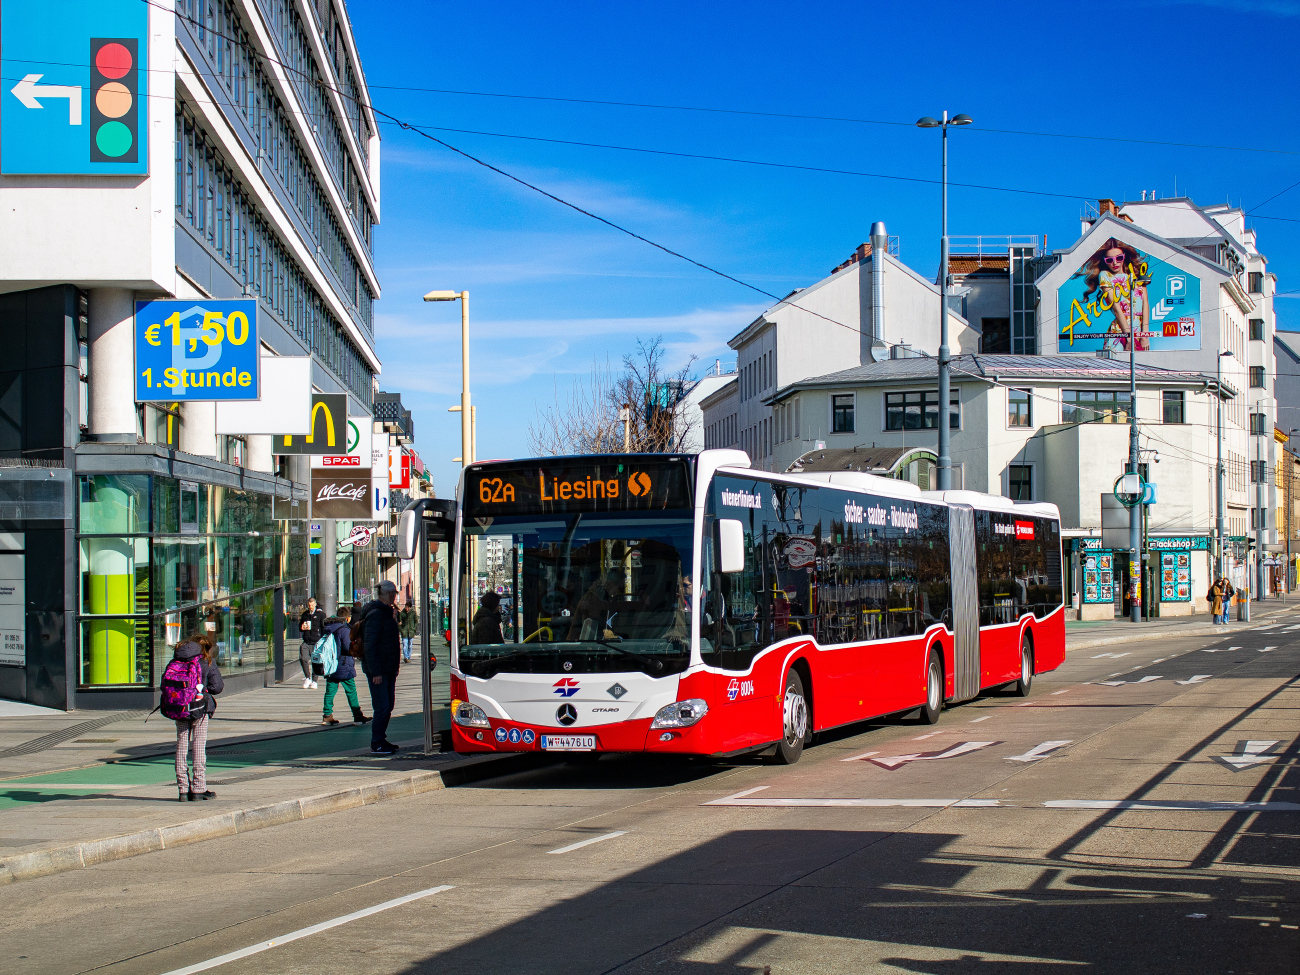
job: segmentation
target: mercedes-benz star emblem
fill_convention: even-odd
[[[562,725],[569,726],[576,722],[578,715],[576,708],[571,704],[565,703],[558,708],[556,714],[557,721]]]

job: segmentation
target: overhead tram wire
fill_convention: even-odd
[[[860,335],[863,329],[839,321],[788,300],[794,293],[783,298],[650,239],[599,215],[585,209],[502,169],[425,131],[420,127],[379,109],[370,101],[366,105],[375,116],[384,118],[401,128],[419,135],[473,162],[577,212],[668,254],[780,303],[787,303],[792,307]],[[951,184],[1007,192],[1017,192],[1073,199],[1092,199],[1093,195],[1062,194],[1000,187]],[[277,64],[288,72],[305,76],[301,71],[256,50],[255,55],[268,63]],[[198,26],[205,26],[171,8],[166,7],[154,0],[141,0],[148,5],[155,6]],[[324,90],[332,91],[344,98],[340,90],[319,79],[312,82]],[[939,182],[916,177],[882,177],[934,184]],[[239,39],[213,31],[208,31],[216,36],[222,36],[234,41]],[[878,174],[852,173],[851,175],[874,176]],[[725,159],[721,161],[750,162],[754,161]],[[756,163],[760,165],[782,165]],[[987,378],[971,374],[977,378]],[[1286,220],[1290,218],[1272,218]]]

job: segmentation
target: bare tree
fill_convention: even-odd
[[[680,449],[687,430],[680,416],[682,401],[693,385],[688,372],[695,361],[694,355],[679,369],[670,373],[664,366],[665,352],[661,335],[649,341],[638,340],[635,352],[623,355],[623,371],[615,376],[608,364],[595,364],[588,380],[575,382],[565,397],[557,386],[554,404],[539,411],[528,432],[530,449],[537,455],[612,453],[626,450],[651,453],[672,452]],[[625,432],[624,409],[627,417]]]

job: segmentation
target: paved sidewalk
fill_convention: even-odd
[[[1274,625],[1289,619],[1300,622],[1300,595],[1288,594],[1279,599],[1270,599],[1251,603],[1251,622],[1238,622],[1235,618],[1235,606],[1233,617],[1226,626],[1214,624],[1208,613],[1185,617],[1159,618],[1136,624],[1126,620],[1100,621],[1066,621],[1066,651],[1167,637],[1209,635],[1254,629],[1263,626]]]
[[[53,712],[15,708],[0,719],[0,883],[289,821],[443,786],[447,770],[483,762],[450,754],[419,756],[423,743],[419,666],[403,666],[389,738],[404,748],[394,759],[369,753],[370,727],[346,722],[327,728],[320,724],[323,689],[303,690],[300,680],[219,698],[208,741],[208,784],[218,795],[216,800],[178,803],[174,771],[174,724],[157,714],[146,723],[140,712]],[[435,731],[448,728],[446,657],[434,672]],[[340,692],[335,702],[336,717],[348,714],[346,699]],[[359,688],[364,713],[371,713],[368,692]]]

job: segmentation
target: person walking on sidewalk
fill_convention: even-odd
[[[408,598],[399,614],[398,620],[403,661],[409,663],[411,659],[413,639],[418,631],[419,617]]]
[[[199,658],[201,695],[204,704],[195,718],[175,720],[177,735],[175,754],[175,771],[180,801],[208,800],[216,798],[216,793],[206,787],[206,745],[209,720],[216,710],[215,696],[224,691],[224,682],[217,666],[213,661],[214,647],[212,640],[205,634],[199,634],[178,645],[173,654],[173,661],[188,662]],[[189,773],[189,760],[192,752],[193,772]]]
[[[341,723],[333,715],[333,704],[338,688],[342,687],[352,711],[354,723],[363,724],[370,722],[370,718],[364,715],[360,706],[355,683],[355,663],[351,654],[350,631],[351,610],[347,607],[342,607],[337,616],[326,619],[323,629],[322,639],[333,636],[337,650],[337,668],[331,673],[325,675],[326,685],[324,695],[322,724],[329,726]]]
[[[300,648],[300,663],[303,674],[303,689],[317,688],[318,684],[314,678],[311,656],[316,643],[321,638],[325,617],[323,610],[319,609],[314,597],[308,597],[304,611],[300,616],[299,625],[302,641]]]
[[[1219,576],[1211,587],[1207,595],[1212,605],[1213,618],[1215,623],[1227,624],[1230,601],[1236,590],[1225,577]]]
[[[400,666],[399,629],[394,605],[397,593],[396,585],[390,579],[379,582],[377,597],[365,606],[360,629],[363,640],[365,660],[364,668],[369,677],[368,685],[370,690],[373,714],[371,752],[393,755],[400,747],[387,741],[386,732],[394,706],[396,680]]]

